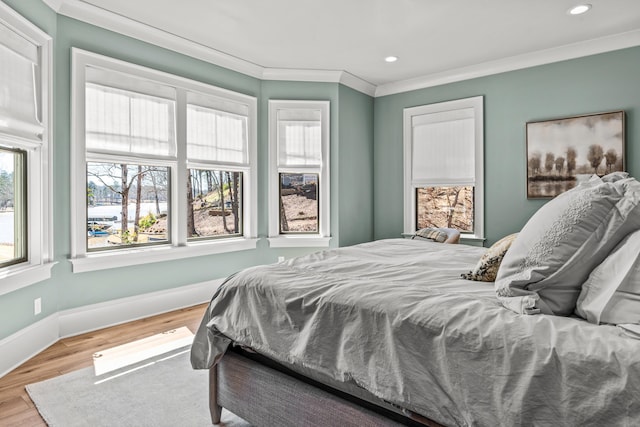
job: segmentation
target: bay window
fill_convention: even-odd
[[[329,212],[329,101],[288,101],[270,100],[269,107],[270,142],[269,240],[272,247],[293,246],[327,246],[330,239]]]
[[[72,263],[76,272],[215,253],[256,248],[256,102],[254,98],[162,72],[75,49],[73,53],[74,81],[72,103],[74,121],[73,158],[73,216]]]
[[[52,262],[51,212],[50,137],[51,38],[6,5],[0,2],[0,209],[0,295],[50,277]]]

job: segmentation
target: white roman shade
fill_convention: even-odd
[[[322,163],[322,143],[321,110],[289,110],[279,110],[277,114],[278,132],[277,140],[278,142],[278,166],[283,167],[307,167],[311,166],[320,167]]]
[[[472,185],[475,181],[475,128],[474,109],[470,108],[425,114],[412,117],[412,149],[411,178],[414,183],[441,185]]]
[[[176,146],[174,124],[175,101],[160,97],[93,83],[87,83],[85,91],[85,113],[86,148],[87,152],[100,153],[112,153],[139,156],[150,156],[168,158],[176,157]]]
[[[244,165],[248,164],[248,135],[247,131],[248,117],[211,108],[190,104],[187,108],[187,158],[192,161],[198,161]]]
[[[40,142],[42,139],[43,127],[40,115],[41,103],[39,68],[39,47],[0,22],[0,132]]]

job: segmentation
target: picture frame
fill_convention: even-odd
[[[579,183],[590,178],[594,174],[601,176],[612,172],[625,170],[625,115],[623,110],[609,112],[588,114],[564,118],[526,122],[526,145],[527,199],[552,198],[574,187]]]

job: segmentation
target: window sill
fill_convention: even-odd
[[[306,235],[302,236],[298,235],[298,236],[289,235],[289,236],[268,237],[268,239],[270,248],[304,247],[320,247],[324,248],[329,247],[331,237],[309,236]]]
[[[466,235],[462,234],[460,240],[461,243],[473,246],[477,246],[481,247],[484,246],[484,243],[486,239],[481,237],[470,235]]]
[[[168,246],[148,247],[96,253],[91,253],[85,256],[70,259],[74,273],[78,273],[145,264],[149,263],[169,261],[200,256],[246,250],[255,249],[258,239],[252,238],[235,238],[222,240],[190,243],[186,246]]]
[[[57,262],[50,262],[45,264],[37,265],[7,267],[0,275],[0,279],[1,283],[0,288],[0,295],[6,294],[22,288],[50,278],[51,276],[51,269]]]
[[[461,234],[460,243],[473,246],[477,246],[481,247],[484,246],[485,238],[480,237],[473,235],[469,235]],[[401,236],[406,239],[411,239],[415,233],[402,233]]]

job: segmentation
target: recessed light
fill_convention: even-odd
[[[575,6],[568,10],[569,15],[579,15],[585,13],[590,10],[592,6],[589,4],[581,4]]]
[[[389,56],[385,58],[385,61],[389,63],[396,62],[398,59],[398,57],[394,56]]]

